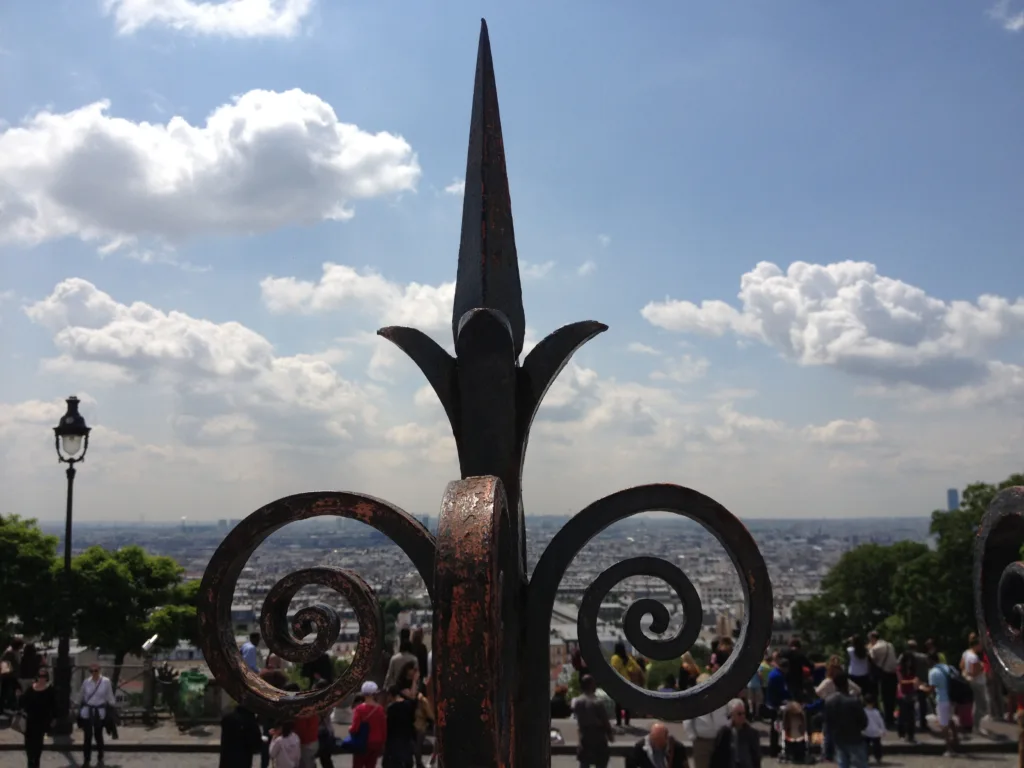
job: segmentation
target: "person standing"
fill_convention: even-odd
[[[386,738],[387,724],[386,711],[377,701],[379,690],[377,684],[372,681],[365,681],[361,687],[361,695],[365,699],[353,709],[349,733],[354,738],[359,738],[365,728],[365,746],[360,753],[353,754],[352,764],[353,768],[376,768],[377,762],[383,751]]]
[[[643,670],[634,658],[627,653],[624,642],[620,641],[615,644],[614,650],[611,660],[611,666],[621,676],[637,686],[644,687],[645,683],[645,676]],[[616,726],[622,726],[623,720],[628,728],[632,714],[616,701],[615,705],[616,713]]]
[[[961,658],[960,667],[963,676],[970,685],[973,693],[973,727],[979,734],[987,735],[987,731],[983,726],[983,718],[989,714],[988,697],[988,683],[982,658],[983,652],[982,644],[977,634],[972,632],[968,639],[968,647],[964,652]]]
[[[648,734],[636,742],[632,752],[630,764],[636,768],[687,768],[688,764],[687,753],[683,744],[671,736],[666,725],[660,722],[654,722],[651,727]]]
[[[42,657],[37,651],[34,643],[29,643],[25,645],[20,659],[18,671],[19,685],[19,690],[23,692],[28,690],[32,686],[36,680],[42,665]]]
[[[115,705],[116,701],[111,682],[108,678],[102,675],[100,665],[94,662],[90,667],[90,677],[84,681],[80,693],[79,725],[84,732],[83,753],[83,768],[90,766],[93,742],[95,740],[98,763],[103,763],[104,747],[104,726],[109,708]]]
[[[878,694],[872,676],[871,663],[867,648],[861,636],[855,635],[848,640],[847,652],[848,660],[848,680],[854,684],[865,693]]]
[[[881,638],[877,631],[873,631],[869,635],[870,646],[869,651],[869,657],[878,680],[878,696],[882,706],[887,729],[891,730],[895,728],[895,711],[898,680],[896,672],[898,664],[898,658],[894,646],[889,642]]]
[[[580,768],[606,768],[610,759],[609,742],[614,738],[611,724],[604,703],[596,697],[596,681],[588,673],[580,678],[581,694],[572,701],[572,712],[577,722],[578,736],[577,757]]]
[[[913,657],[915,674],[918,680],[918,685],[916,693],[918,730],[923,733],[928,733],[927,715],[929,710],[929,696],[927,692],[927,686],[928,674],[931,666],[927,655],[919,650],[916,640],[910,639],[907,643],[907,653]]]
[[[416,657],[420,674],[421,689],[420,693],[424,692],[425,687],[425,683],[428,677],[428,649],[425,644],[424,639],[424,630],[421,626],[417,626],[413,630],[410,637],[410,644],[412,653]]]
[[[730,716],[730,722],[719,730],[710,762],[710,768],[759,768],[761,763],[761,752],[758,732],[748,723],[745,703],[739,699],[733,699],[728,705]]]
[[[391,657],[385,677],[383,689],[388,693],[394,686],[400,682],[400,676],[411,661],[418,665],[418,659],[414,653],[410,637],[410,632],[408,628],[403,628],[400,633],[398,652]],[[421,670],[421,674],[425,674],[425,670]]]
[[[263,744],[262,733],[255,715],[242,705],[238,705],[235,709],[225,714],[221,721],[221,732],[219,762],[219,768],[251,768],[254,756],[262,751]]]
[[[390,691],[391,700],[386,709],[387,728],[382,763],[382,768],[413,768],[415,763],[415,718],[418,705],[418,691],[419,675],[417,663],[413,660],[400,673],[398,682]]]
[[[809,698],[807,692],[809,676],[814,665],[802,649],[800,638],[793,637],[790,641],[788,650],[780,655],[788,661],[787,686],[792,699],[801,703],[807,703]]]
[[[773,657],[773,667],[768,676],[765,692],[765,706],[770,716],[769,743],[769,752],[772,757],[777,757],[781,749],[778,730],[776,724],[782,715],[784,707],[791,697],[787,682],[789,665],[788,659]]]
[[[40,768],[41,757],[45,734],[49,731],[56,714],[56,703],[54,690],[49,684],[49,674],[47,668],[42,668],[38,672],[33,684],[25,690],[21,697],[20,707],[26,717],[26,726],[24,734],[25,749],[29,768]]]
[[[269,751],[272,762],[274,768],[299,768],[301,760],[301,749],[300,740],[293,730],[293,724],[288,721],[279,726],[271,729],[271,740]]]
[[[14,712],[17,708],[17,700],[19,691],[18,678],[22,649],[24,644],[21,638],[14,638],[0,657],[0,714],[5,711]]]
[[[732,723],[728,703],[718,709],[695,718],[684,722],[684,730],[691,743],[694,768],[709,768],[718,735],[722,728]],[[710,676],[702,676],[703,680],[698,678],[699,682],[706,681]]]
[[[850,694],[847,675],[841,671],[832,678],[837,691],[824,702],[824,722],[830,733],[835,755],[839,768],[867,768],[867,750],[863,732],[868,726],[868,719],[861,701]]]
[[[260,674],[260,661],[258,649],[261,640],[261,636],[259,632],[254,632],[249,635],[248,639],[241,647],[240,652],[244,662],[253,673]]]
[[[275,655],[270,655],[267,659],[266,668],[260,672],[260,678],[273,687],[283,690],[289,683],[287,676],[283,670],[280,658]],[[270,732],[274,723],[265,716],[260,716],[256,718],[261,728],[263,736],[261,743],[261,768],[268,768],[270,761],[269,746],[271,737]]]
[[[915,743],[915,706],[920,683],[924,681],[917,678],[916,665],[913,655],[907,650],[900,658],[897,671],[899,711],[898,722],[898,734],[901,738],[905,738],[911,744]]]
[[[938,654],[934,653],[929,657],[933,665],[930,670],[927,679],[927,685],[923,686],[926,692],[934,694],[936,702],[935,706],[937,719],[942,730],[946,745],[945,756],[950,757],[954,755],[958,745],[957,729],[952,716],[952,703],[949,689],[950,679],[955,671],[949,665],[941,661]]]

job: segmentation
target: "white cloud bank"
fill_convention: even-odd
[[[224,0],[205,2],[194,0],[104,0],[104,12],[113,17],[118,34],[131,35],[146,27],[167,27],[177,31],[195,34],[241,38],[276,37],[292,37],[299,33],[302,23],[312,10],[314,0]]]
[[[146,235],[172,242],[206,233],[254,233],[289,225],[351,218],[352,202],[414,190],[421,173],[415,152],[401,136],[385,132],[371,133],[339,120],[331,106],[314,95],[295,89],[283,93],[255,89],[214,110],[200,127],[178,116],[161,125],[110,116],[110,102],[100,101],[66,113],[39,112],[19,126],[0,130],[0,243],[35,244],[65,236],[100,242],[107,251]]]
[[[958,300],[948,302],[928,295],[922,289],[879,274],[874,264],[849,261],[825,265],[794,262],[785,270],[765,261],[741,277],[738,308],[721,300],[706,300],[699,303],[668,299],[646,305],[641,313],[651,324],[672,331],[721,336],[727,333],[766,344],[800,365],[831,366],[854,375],[871,378],[888,386],[906,386],[953,393],[962,400],[996,399],[1017,388],[1024,378],[1024,368],[991,358],[997,345],[1024,332],[1024,299],[1013,300],[986,294],[974,302]]]
[[[321,277],[316,283],[291,277],[266,277],[260,284],[263,303],[270,311],[278,314],[291,313],[309,314],[353,308],[369,313],[383,324],[413,326],[425,331],[438,330],[450,327],[455,290],[455,282],[448,282],[435,286],[416,283],[400,284],[389,280],[369,269],[360,272],[349,266],[327,262],[323,264]]]

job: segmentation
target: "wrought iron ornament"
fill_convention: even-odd
[[[637,600],[624,614],[623,631],[627,641],[652,660],[677,658],[695,642],[702,623],[702,606],[691,580],[673,563],[649,557],[630,558],[603,572],[584,594],[578,618],[580,650],[598,684],[625,707],[670,719],[692,718],[726,704],[754,675],[771,638],[773,603],[767,567],[753,539],[739,520],[718,503],[696,491],[673,485],[647,485],[621,491],[595,502],[568,521],[546,549],[530,579],[526,569],[526,533],[520,481],[530,428],[544,395],[575,350],[608,327],[592,320],[570,324],[547,336],[519,363],[524,344],[525,320],[495,80],[486,23],[482,21],[475,78],[453,320],[454,358],[421,330],[389,326],[378,333],[401,348],[421,369],[444,407],[456,441],[462,479],[449,484],[443,499],[437,538],[401,509],[371,497],[341,492],[308,493],[284,498],[253,513],[229,534],[215,554],[203,579],[199,610],[204,654],[213,674],[234,699],[267,716],[286,717],[323,710],[342,700],[364,677],[379,674],[384,651],[381,608],[371,589],[355,574],[341,569],[311,568],[287,576],[272,589],[263,606],[261,627],[269,649],[288,661],[304,662],[321,654],[338,634],[338,615],[329,605],[308,606],[287,622],[288,604],[302,585],[316,583],[336,588],[359,616],[360,644],[351,670],[328,689],[291,695],[268,685],[242,664],[230,622],[230,606],[239,574],[253,551],[267,536],[288,523],[324,514],[359,519],[387,535],[406,552],[426,583],[434,611],[432,643],[437,749],[442,768],[493,766],[542,766],[550,764],[549,651],[551,616],[560,581],[574,558],[593,537],[615,522],[646,511],[668,511],[699,522],[721,542],[740,574],[747,609],[735,652],[709,682],[684,692],[654,693],[617,676],[603,655],[597,637],[598,607],[611,588],[632,575],[662,578],[675,590],[683,606],[685,623],[674,637],[658,641],[643,634],[640,619],[650,613],[654,633],[668,629],[669,609],[653,599]],[[300,640],[315,627],[314,643]]]
[[[983,519],[977,535],[974,568],[974,588],[976,619],[981,637],[992,667],[1010,691],[1024,693],[1024,563],[1020,562],[1024,536],[1024,487],[1011,487],[999,492],[990,505]]]

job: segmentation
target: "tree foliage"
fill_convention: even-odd
[[[94,545],[75,558],[72,563],[76,601],[74,619],[78,639],[85,646],[98,648],[115,656],[114,684],[126,654],[137,652],[152,633],[151,616],[155,610],[170,603],[181,585],[184,570],[170,557],[149,555],[140,546],[128,546],[112,552]]]
[[[0,633],[16,616],[25,634],[50,638],[58,634],[59,602],[54,599],[41,599],[45,595],[58,596],[55,567],[57,563],[57,537],[43,533],[34,519],[23,519],[16,515],[0,516]]]
[[[820,595],[797,604],[794,610],[794,621],[821,650],[839,651],[849,635],[879,629],[888,639],[900,643],[909,637],[934,639],[940,649],[957,655],[963,647],[968,634],[975,629],[973,594],[973,570],[975,537],[984,513],[997,493],[1005,488],[1024,484],[1024,474],[1015,474],[998,484],[974,483],[964,488],[960,508],[951,511],[939,510],[932,513],[930,532],[935,542],[934,549],[915,542],[902,541],[890,545],[866,544],[845,553],[822,581]]]

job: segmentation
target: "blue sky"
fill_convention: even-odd
[[[1024,302],[1019,301],[1024,237],[1024,91],[1024,3],[652,3],[639,10],[624,3],[445,3],[441,10],[404,4],[310,0],[8,2],[0,12],[0,295],[2,480],[19,512],[49,518],[60,512],[60,485],[47,436],[65,395],[78,392],[97,431],[81,478],[83,515],[134,520],[145,495],[147,519],[238,517],[285,493],[333,486],[383,496],[417,513],[433,513],[457,467],[440,408],[423,394],[418,372],[368,333],[398,317],[450,344],[447,319],[458,248],[461,196],[444,191],[463,176],[479,17],[488,18],[497,78],[530,337],[534,341],[568,321],[598,319],[612,326],[564,371],[531,441],[525,479],[528,512],[567,513],[618,487],[659,479],[709,492],[742,517],[925,514],[943,503],[945,489],[1020,469]]]

